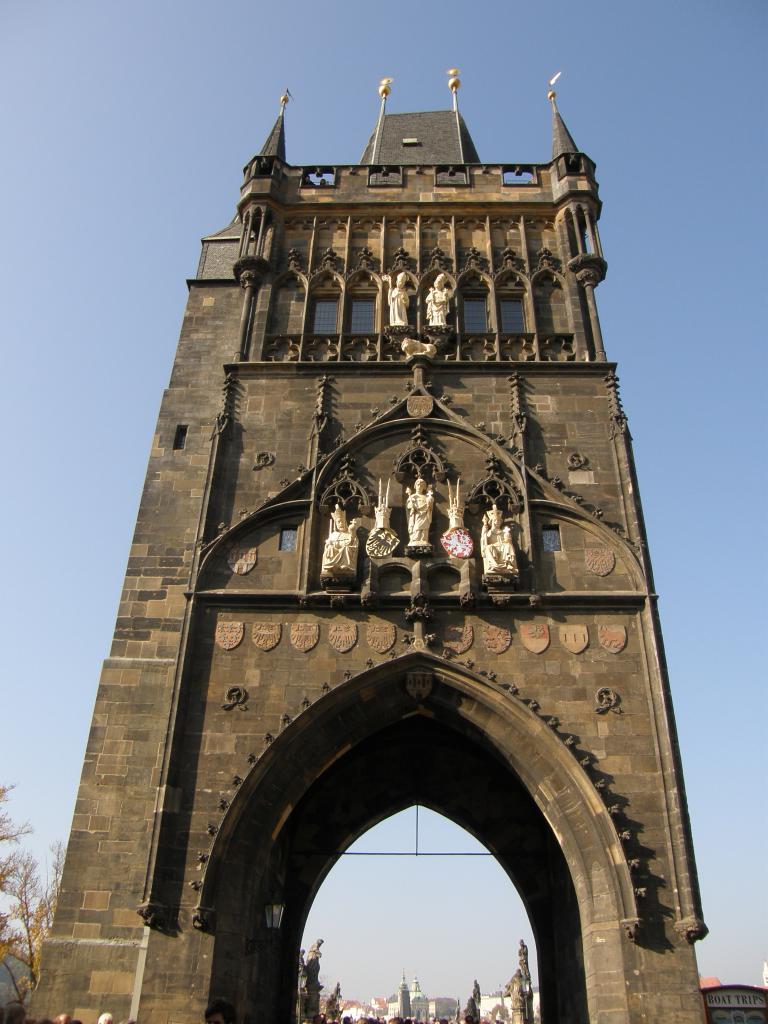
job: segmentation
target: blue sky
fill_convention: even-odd
[[[0,7],[0,114],[5,153],[0,164],[0,289],[5,500],[2,505],[3,782],[16,782],[13,810],[33,823],[37,852],[68,831],[101,660],[108,649],[156,413],[169,374],[186,297],[185,279],[195,273],[201,236],[228,223],[234,211],[242,165],[263,144],[286,84],[295,97],[287,112],[288,159],[295,164],[357,161],[377,115],[376,82],[385,73],[395,78],[389,112],[448,107],[445,68],[462,68],[461,108],[483,160],[546,161],[551,139],[545,81],[559,68],[559,108],[579,146],[596,160],[604,208],[600,228],[610,272],[597,295],[609,357],[617,360],[632,433],[656,576],[705,908],[712,935],[698,947],[701,971],[730,981],[757,982],[768,947],[766,931],[764,487],[766,103],[763,77],[767,8],[763,2],[593,3],[589,5],[443,2],[396,8],[352,3],[269,5],[138,0],[130,5],[6,0]],[[472,956],[486,958],[489,976],[468,964],[461,926],[443,928],[444,903],[423,913],[445,937],[440,970],[387,953],[375,991],[391,989],[405,966],[433,993],[462,971],[489,988],[513,972],[519,928],[509,927],[508,970],[494,965],[499,940],[472,935]],[[343,970],[351,951],[326,943],[324,967],[346,990],[368,995],[368,979]],[[471,886],[476,861],[450,865],[452,895]],[[421,905],[426,886],[413,873],[404,905]],[[323,890],[311,918],[322,935]]]

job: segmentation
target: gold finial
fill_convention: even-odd
[[[553,88],[552,88],[555,84],[561,75],[563,71],[559,71],[549,80],[548,84],[550,88],[547,94],[547,98],[554,103],[557,94]]]
[[[461,85],[461,81],[458,76],[461,71],[457,68],[451,68],[446,71],[446,73],[449,77],[448,85],[454,96]]]
[[[379,96],[383,99],[386,99],[391,93],[391,89],[390,84],[395,80],[389,76],[381,79],[378,89]]]
[[[284,109],[287,104],[292,97],[289,90],[287,88],[284,92],[280,97],[280,101],[281,109]]]

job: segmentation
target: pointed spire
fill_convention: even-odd
[[[276,121],[259,154],[261,156],[274,156],[286,163],[286,157],[285,136],[284,117],[285,107],[290,98],[290,94],[287,89],[280,98],[280,111]]]
[[[552,161],[566,154],[577,154],[579,150],[568,130],[556,104],[556,92],[551,87],[547,95],[552,107]],[[550,86],[559,77],[559,73],[550,81]]]

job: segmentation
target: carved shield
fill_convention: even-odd
[[[314,648],[318,642],[319,638],[319,625],[310,623],[300,622],[291,624],[290,635],[290,643],[299,651],[305,653]]]
[[[473,552],[473,542],[470,533],[466,528],[460,527],[453,527],[441,535],[441,544],[445,551],[450,555],[457,558],[469,558]]]
[[[560,641],[564,647],[572,653],[577,654],[585,650],[589,642],[589,635],[587,625],[567,625],[559,627],[559,633]]]
[[[585,564],[587,569],[594,574],[603,577],[611,573],[615,566],[615,556],[613,551],[609,548],[599,547],[601,548],[589,548],[585,549]]]
[[[414,671],[406,674],[405,683],[406,690],[411,697],[416,700],[424,700],[431,692],[433,685],[433,674],[428,671]]]
[[[510,647],[511,641],[511,633],[509,629],[492,625],[486,625],[483,629],[483,638],[486,649],[497,655],[503,653]]]
[[[254,546],[248,547],[237,545],[232,545],[229,549],[227,556],[227,561],[232,572],[239,575],[245,575],[253,569],[257,562],[257,548]]]
[[[226,650],[231,650],[237,647],[242,641],[244,634],[244,623],[241,621],[225,621],[217,623],[215,637],[216,644]]]
[[[611,653],[616,654],[623,650],[627,642],[627,632],[625,627],[620,625],[598,625],[598,637],[600,645],[605,649]]]
[[[378,653],[384,653],[391,649],[396,640],[396,628],[394,624],[387,622],[380,621],[369,623],[367,627],[367,641],[369,646]]]
[[[330,625],[328,633],[329,644],[332,648],[341,653],[347,652],[353,648],[357,641],[357,625],[352,622],[338,622]]]
[[[538,654],[542,653],[548,648],[550,641],[550,633],[548,624],[536,623],[524,623],[519,626],[520,637],[524,646],[528,651]]]
[[[392,530],[388,528],[376,528],[369,533],[366,545],[366,552],[371,557],[387,557],[393,553],[399,544],[399,539],[396,533]]]
[[[434,406],[434,401],[432,397],[420,395],[412,395],[407,398],[406,406],[408,415],[414,418],[426,418],[431,414]]]
[[[472,645],[474,638],[473,628],[471,624],[465,624],[463,625],[450,625],[445,627],[443,631],[443,645],[452,650],[457,654],[461,654],[468,650]]]
[[[280,641],[282,633],[282,624],[273,622],[262,622],[254,624],[252,631],[252,639],[255,645],[261,650],[268,651],[274,648]]]

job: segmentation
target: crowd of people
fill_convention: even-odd
[[[0,1024],[83,1024],[83,1022],[66,1013],[62,1013],[52,1018],[46,1017],[34,1018],[27,1015],[25,1007],[20,1003],[12,1003],[0,1007]],[[114,1024],[113,1014],[109,1013],[102,1013],[98,1019],[98,1024]],[[119,1024],[138,1024],[134,1019],[127,1019]]]

